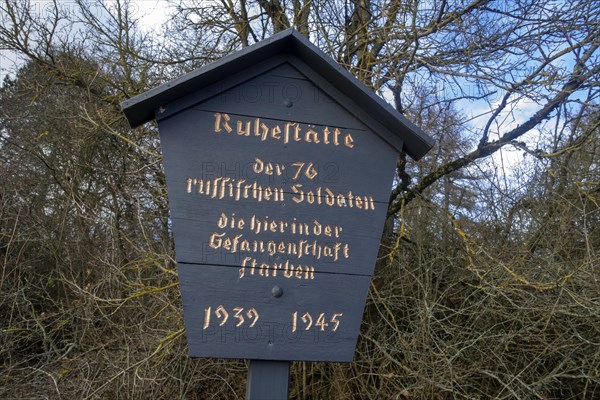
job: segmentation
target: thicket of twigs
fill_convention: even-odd
[[[546,1],[532,0],[510,10],[491,9],[487,1],[435,3],[436,9],[395,7],[396,2],[346,2],[346,26],[335,26],[343,2],[258,2],[255,8],[265,12],[245,18],[264,22],[264,34],[294,24],[302,31],[322,35],[320,45],[370,86],[392,90],[398,108],[438,140],[436,147],[419,163],[400,161],[376,276],[371,287],[354,363],[293,363],[289,397],[296,399],[540,399],[600,399],[600,113],[598,109],[598,3],[569,1],[556,10]],[[244,28],[238,8],[180,7],[171,35],[183,34],[162,54],[152,36],[139,34],[122,2],[111,2],[101,19],[87,3],[74,3],[70,14],[52,14],[54,2],[38,15],[18,2],[3,1],[0,45],[27,59],[0,91],[0,399],[244,399],[247,366],[245,361],[188,358],[168,212],[168,204],[155,125],[129,130],[118,105],[121,101],[217,57],[261,36]],[[450,84],[458,77],[506,91],[492,103],[492,92],[477,92],[493,106],[486,128],[473,128],[455,105],[466,92],[448,100],[433,88],[425,90],[419,76],[422,67],[439,83]],[[501,174],[501,160],[488,157],[503,146],[525,155],[510,177]],[[535,111],[524,117],[520,108],[524,97],[535,103]],[[573,57],[574,63],[555,67],[565,54]],[[284,19],[281,13],[294,11],[297,18]],[[338,28],[347,42],[336,43]],[[527,123],[507,124],[511,116]],[[314,20],[316,4],[322,19]],[[303,3],[307,14],[295,9]]]
[[[225,399],[244,398],[246,371],[245,362],[188,358],[171,240],[166,222],[166,202],[155,138],[124,139],[108,134],[80,116],[69,120],[69,107],[62,116],[55,108],[46,113],[50,99],[67,103],[84,102],[59,88],[38,99],[32,108],[22,108],[20,101],[31,101],[30,85],[40,74],[5,90],[5,111],[14,113],[7,123],[13,129],[29,127],[7,138],[3,146],[0,221],[1,242],[0,339],[0,398]],[[585,141],[568,152],[536,161],[542,172],[523,184],[529,188],[504,213],[490,202],[477,219],[455,218],[446,209],[423,199],[412,202],[401,210],[397,232],[384,256],[388,266],[381,271],[371,289],[354,364],[294,363],[290,392],[293,399],[480,399],[592,399],[600,397],[600,299],[598,183],[591,180],[600,151],[596,119]],[[101,113],[102,108],[86,104],[87,113]],[[129,140],[140,140],[133,158]],[[73,130],[66,130],[64,123],[73,124]],[[509,202],[500,196],[494,202]]]

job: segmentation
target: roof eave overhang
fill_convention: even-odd
[[[191,93],[196,92],[249,66],[263,61],[267,58],[282,53],[292,53],[325,78],[334,87],[384,126],[391,134],[399,137],[404,144],[403,150],[416,161],[430,150],[434,143],[433,139],[412,123],[343,68],[296,31],[291,28],[260,42],[166,83],[130,99],[123,101],[121,105],[129,124],[134,127],[155,119],[155,111],[174,101]]]

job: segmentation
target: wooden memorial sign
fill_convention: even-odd
[[[398,152],[403,151],[417,159],[430,148],[433,141],[295,31],[289,30],[123,103],[123,107],[132,127],[156,118],[159,125],[189,349],[191,356],[269,360],[352,361],[365,303],[377,254]]]

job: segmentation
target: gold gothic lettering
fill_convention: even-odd
[[[269,276],[273,277],[282,276],[289,279],[293,278],[301,280],[314,280],[314,266],[310,265],[294,265],[288,260],[278,263],[261,263],[250,257],[246,257],[242,262],[239,272],[240,279],[246,276],[269,277]]]
[[[361,196],[357,195],[352,192],[334,194],[328,187],[319,187],[314,190],[307,191],[303,190],[303,185],[298,183],[292,186],[291,189],[293,194],[292,199],[295,203],[304,203],[322,205],[354,208],[366,210],[375,210],[375,203],[372,196]]]
[[[210,235],[209,242],[209,246],[214,250],[222,249],[229,253],[236,253],[245,251],[262,254],[266,254],[270,256],[280,255],[293,256],[298,259],[305,257],[311,257],[316,260],[326,259],[330,261],[337,262],[341,258],[350,259],[349,244],[340,242],[330,243],[321,243],[316,240],[278,241],[272,240],[260,240],[256,239],[250,240],[246,239],[243,234],[229,236],[224,232],[214,232]]]
[[[259,202],[284,202],[287,195],[292,195],[291,200],[298,204],[302,203],[313,205],[346,208],[354,208],[367,211],[375,210],[375,202],[372,196],[355,194],[351,191],[343,193],[334,193],[329,187],[319,187],[307,191],[301,183],[291,185],[291,193],[280,187],[263,186],[254,181],[238,180],[227,177],[217,177],[212,179],[186,178],[186,193],[191,194],[200,194],[215,199],[232,199],[236,201],[247,200],[255,200]]]
[[[231,133],[235,130],[231,127],[230,122],[237,128],[236,132],[238,136],[253,136],[264,142],[268,139],[273,140],[279,140],[286,144],[293,142],[300,142],[336,146],[341,146],[349,148],[354,148],[354,139],[350,133],[344,133],[338,128],[333,128],[333,132],[329,127],[318,128],[314,125],[307,125],[305,128],[301,123],[288,121],[283,126],[283,130],[281,125],[273,122],[268,125],[259,118],[248,119],[238,118],[234,117],[235,121],[226,113],[215,112],[214,133]]]
[[[279,188],[259,185],[256,181],[237,180],[227,177],[218,177],[210,180],[188,178],[186,181],[186,192],[190,194],[195,193],[204,195],[213,199],[217,199],[221,200],[225,198],[237,201],[244,199],[251,199],[259,202],[266,201],[281,202],[285,200],[285,193],[283,188]]]
[[[253,215],[248,218],[237,217],[235,213],[227,214],[222,211],[217,223],[218,228],[223,229],[231,228],[229,229],[247,230],[254,234],[269,233],[289,234],[307,236],[323,236],[339,238],[343,230],[341,226],[337,225],[328,225],[315,220],[309,223],[297,221],[295,217],[290,220],[282,220],[269,218],[268,216],[260,217]]]

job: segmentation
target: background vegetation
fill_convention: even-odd
[[[380,252],[354,364],[294,363],[290,391],[298,399],[600,399],[600,137],[600,3],[592,1],[384,0],[268,0],[170,1],[170,20],[159,34],[138,24],[145,4],[120,1],[3,1],[1,5],[0,48],[23,61],[0,89],[0,397],[36,399],[229,399],[244,398],[246,366],[243,361],[190,359],[187,355],[157,130],[152,123],[131,131],[120,110],[120,102],[292,25],[437,140],[437,146],[417,164],[401,153]]]

